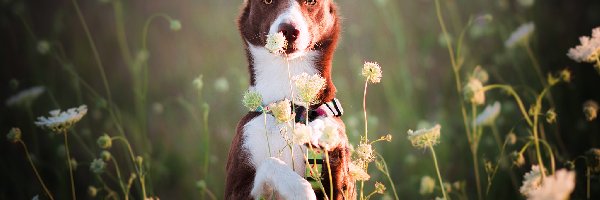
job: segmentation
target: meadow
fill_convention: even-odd
[[[370,176],[359,193],[361,199],[522,199],[600,199],[600,120],[596,118],[600,96],[600,27],[600,2],[592,0],[571,1],[551,0],[417,0],[338,1],[343,30],[333,63],[333,80],[338,90],[337,97],[344,104],[346,132],[354,147],[384,138],[367,148],[374,151],[361,167]],[[0,133],[7,135],[0,144],[0,199],[113,199],[223,199],[225,168],[229,146],[238,121],[247,111],[241,100],[249,84],[248,65],[236,21],[242,1],[200,0],[145,1],[139,0],[70,0],[48,1],[4,0],[0,2],[0,36],[3,46],[0,50]],[[383,72],[380,83],[367,83],[361,72],[366,62],[377,62]],[[367,84],[369,89],[364,102],[363,90]]]

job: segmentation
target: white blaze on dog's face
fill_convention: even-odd
[[[334,3],[330,0],[246,0],[239,22],[240,29],[242,36],[249,45],[264,47],[267,35],[282,32],[288,42],[283,55],[288,57],[288,59],[293,59],[305,55],[305,53],[315,48],[323,40],[333,39],[329,37],[337,37],[337,35],[333,35],[333,29],[337,29],[335,7]]]

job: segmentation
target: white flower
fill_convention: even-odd
[[[412,145],[417,148],[424,148],[436,145],[439,141],[441,126],[438,124],[433,127],[428,129],[420,129],[416,131],[409,130],[407,131],[408,135],[408,139],[410,140]]]
[[[505,42],[505,47],[511,48],[515,46],[515,45],[524,41],[532,34],[535,29],[535,26],[533,22],[530,22],[523,24],[516,29]]]
[[[214,84],[214,87],[217,92],[227,92],[229,89],[229,84],[228,80],[224,77],[221,77],[217,79]]]
[[[538,165],[532,165],[532,170],[524,175],[523,184],[520,189],[521,194],[522,194],[527,197],[530,197],[531,193],[535,190],[539,189],[541,185],[541,178],[542,174]]]
[[[357,154],[358,158],[364,161],[370,161],[374,158],[372,146],[370,144],[364,143],[361,142],[356,149],[355,153]]]
[[[361,72],[362,76],[366,78],[366,80],[372,83],[378,83],[381,81],[382,73],[381,69],[378,63],[374,62],[365,62],[364,64]]]
[[[330,118],[324,118],[322,119],[316,119],[309,123],[309,125],[312,129],[312,134],[311,143],[316,144],[328,151],[333,149],[333,148],[337,147],[340,141],[339,130],[339,126],[335,120]]]
[[[421,178],[419,194],[424,195],[425,195],[433,193],[435,186],[435,181],[432,177],[428,176],[424,176]]]
[[[496,101],[494,104],[486,106],[486,108],[476,117],[475,122],[476,125],[491,125],[499,115],[500,113],[501,108],[501,104],[500,103]]]
[[[35,123],[38,126],[52,131],[56,133],[63,133],[73,125],[79,121],[80,121],[83,116],[87,113],[87,105],[82,105],[76,108],[71,108],[63,112],[59,110],[54,110],[49,112],[51,116],[47,117],[39,117]]]
[[[546,177],[543,182],[539,189],[534,190],[529,193],[529,200],[563,200],[568,199],[573,190],[575,186],[575,172],[566,170],[567,169],[562,169],[557,171],[554,175]]]
[[[325,83],[325,79],[319,75],[315,74],[311,76],[306,73],[302,73],[302,74],[291,77],[297,90],[297,101],[303,104],[310,104],[308,105],[302,105],[307,107],[313,104],[318,103],[317,96],[324,87]]]
[[[311,139],[312,131],[311,127],[307,126],[306,125],[301,123],[297,123],[294,130],[293,131],[293,137],[292,139],[295,144],[303,145],[304,144],[309,143]]]
[[[278,123],[284,123],[289,121],[292,120],[292,116],[291,105],[290,101],[288,99],[284,99],[284,100],[277,102],[269,104],[268,106],[273,115],[276,119]]]
[[[349,165],[349,171],[350,177],[356,181],[366,181],[370,179],[370,175],[358,165],[357,166],[354,162],[350,162]]]
[[[596,60],[600,54],[600,27],[592,29],[592,37],[584,36],[580,37],[580,44],[574,48],[570,48],[567,54],[572,60],[579,62],[586,62],[591,63],[596,62]]]
[[[265,47],[268,50],[272,53],[277,54],[283,53],[285,48],[286,48],[287,44],[286,38],[282,32],[277,32],[279,33],[271,34],[267,35],[267,37]]]
[[[50,43],[48,41],[44,40],[40,40],[39,42],[38,40],[37,46],[37,50],[40,54],[44,55],[48,53],[50,50]]]
[[[95,173],[98,174],[99,174],[103,173],[106,167],[106,164],[102,159],[98,158],[92,161],[90,165],[90,170]]]
[[[46,90],[43,86],[36,86],[22,91],[10,97],[6,100],[6,106],[25,105],[25,106],[29,105]]]

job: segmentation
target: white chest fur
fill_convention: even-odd
[[[283,125],[278,125],[274,117],[267,113],[265,122],[265,114],[262,114],[247,123],[244,127],[244,149],[246,149],[250,152],[252,164],[257,168],[269,157],[275,157],[280,159],[286,163],[291,169],[293,167],[294,171],[300,176],[304,176],[305,166],[303,154],[306,150],[304,146],[291,144],[293,147],[293,153],[283,137],[291,137],[291,128],[288,128],[287,133]]]
[[[304,55],[291,60],[284,59],[285,57],[276,55],[271,53],[263,47],[257,47],[249,44],[249,49],[253,59],[255,85],[249,89],[257,92],[263,96],[263,104],[267,104],[287,98],[291,100],[292,89],[290,79],[290,77],[304,73],[311,75],[319,73],[314,63],[319,55],[319,52],[315,51],[308,51]],[[295,90],[293,94],[297,94]]]

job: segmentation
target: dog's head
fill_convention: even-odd
[[[300,57],[310,50],[322,50],[322,49],[335,46],[339,32],[338,15],[337,17],[335,3],[331,0],[245,0],[243,8],[238,23],[241,34],[246,43],[264,48],[267,35],[274,34],[279,32],[283,33],[288,43],[285,52],[282,56],[286,56],[290,59]]]

